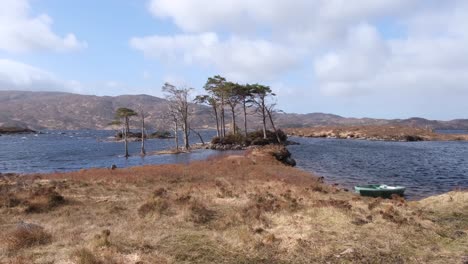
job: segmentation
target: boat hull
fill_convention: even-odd
[[[357,194],[358,193],[363,196],[376,197],[391,198],[393,194],[394,195],[403,196],[406,188],[401,186],[396,186],[376,185],[365,185],[361,186],[355,186],[355,190]]]

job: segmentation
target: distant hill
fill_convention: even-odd
[[[17,126],[38,129],[111,129],[108,125],[113,119],[115,110],[120,107],[126,107],[137,109],[141,105],[147,116],[147,123],[150,128],[154,128],[158,124],[161,114],[166,110],[166,100],[157,97],[146,95],[98,96],[85,95],[57,92],[2,91],[0,91],[0,126],[7,127]],[[418,118],[387,120],[383,119],[359,118],[347,118],[332,114],[316,113],[302,114],[285,113],[276,115],[278,127],[342,126],[357,125],[400,125],[438,129],[468,129],[468,119],[460,119],[449,121],[437,121]],[[194,109],[193,126],[197,128],[215,128],[210,107],[195,105]],[[252,117],[250,127],[255,128],[260,126],[259,119]],[[230,122],[230,116],[226,114],[226,121]],[[138,123],[134,121],[133,125],[138,127]]]
[[[159,121],[160,116],[167,108],[165,100],[160,98],[147,95],[125,95],[113,97],[107,96],[98,96],[84,95],[56,92],[37,92],[15,91],[0,91],[0,126],[12,126],[29,127],[35,129],[66,129],[70,130],[77,129],[108,129],[113,128],[108,125],[114,118],[115,110],[120,107],[128,107],[136,110],[141,106],[147,116],[146,124],[150,127],[154,127]],[[196,106],[196,111],[197,115],[194,121],[201,127],[208,126],[211,121],[210,112],[210,108],[203,106]],[[135,120],[132,125],[137,126],[138,124]]]
[[[370,126],[393,125],[401,126],[418,127],[431,129],[450,130],[468,130],[468,119],[458,119],[447,121],[430,120],[422,118],[396,119],[383,119],[361,118],[347,118],[332,114],[314,113],[308,114],[283,114],[277,116],[278,123],[285,127],[297,128],[304,127],[333,126]]]

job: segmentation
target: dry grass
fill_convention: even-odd
[[[25,243],[16,250],[0,250],[0,262],[13,263],[273,263],[460,263],[467,253],[467,192],[456,192],[415,202],[407,202],[400,199],[386,200],[360,197],[324,184],[320,179],[302,171],[282,165],[271,156],[273,149],[252,151],[244,156],[231,156],[183,165],[148,166],[113,170],[101,169],[0,180],[2,198],[0,225],[0,234],[14,234],[19,220],[41,224],[46,235],[32,243]],[[25,209],[39,199],[42,209],[32,213]],[[57,205],[54,201],[57,195],[64,198]]]
[[[20,223],[14,230],[7,234],[4,238],[4,243],[9,251],[16,251],[27,248],[35,246],[45,245],[51,242],[52,238],[51,234],[45,231],[43,227],[34,224]]]
[[[0,185],[0,207],[11,208],[19,208],[26,213],[44,213],[54,209],[62,205],[66,202],[63,196],[58,193],[55,189],[55,186],[43,186],[40,183],[31,185],[24,182],[13,185]]]
[[[101,264],[102,262],[89,250],[85,248],[81,248],[83,249],[78,249],[74,251],[71,255],[72,260],[75,261],[76,264]]]

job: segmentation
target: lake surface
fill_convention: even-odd
[[[300,168],[326,178],[326,182],[333,183],[352,189],[355,184],[379,183],[406,186],[408,198],[414,199],[445,192],[458,188],[468,188],[468,142],[392,142],[302,138],[291,138],[301,144],[288,147]],[[226,153],[209,150],[197,150],[190,154],[168,155],[149,155],[145,157],[139,157],[140,142],[129,143],[130,154],[135,154],[128,159],[123,158],[124,144],[120,142],[108,142],[107,138],[113,135],[114,131],[88,131],[45,131],[45,134],[9,135],[0,135],[0,173],[13,172],[20,173],[59,172],[98,167],[109,167],[113,164],[122,167],[150,164],[183,163],[226,154]],[[159,151],[173,147],[173,139],[155,139],[147,141],[146,148],[147,152]],[[215,135],[214,131],[203,131],[202,135],[207,140]],[[192,142],[200,142],[196,135],[191,135]]]
[[[468,130],[463,130],[457,129],[459,130],[435,130],[435,133],[444,134],[468,134]]]
[[[324,177],[328,183],[337,183],[352,190],[354,185],[372,183],[392,185],[402,185],[407,187],[406,195],[411,199],[420,198],[450,191],[456,188],[468,188],[468,142],[391,142],[335,139],[293,138],[291,139],[302,144],[288,147],[298,164],[298,167]]]
[[[132,156],[127,159],[124,158],[124,142],[112,142],[107,138],[114,135],[115,131],[100,131],[86,130],[84,131],[45,131],[41,134],[0,135],[0,173],[11,172],[19,173],[56,172],[79,170],[85,168],[109,167],[114,163],[118,168],[150,164],[185,163],[195,160],[202,160],[214,155],[220,155],[219,152],[208,150],[199,150],[189,154],[167,155],[148,155],[141,158],[140,153],[141,142],[129,142],[129,152]],[[174,139],[152,139],[146,141],[145,148],[147,153],[169,149],[174,147]],[[216,134],[212,131],[203,131],[202,136],[207,139]],[[192,134],[190,142],[200,142]]]

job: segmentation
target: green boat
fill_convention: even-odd
[[[369,185],[361,185],[355,186],[355,190],[357,194],[358,193],[363,196],[378,197],[389,198],[394,194],[401,196],[403,196],[406,188],[401,186],[389,186],[382,184],[373,184]]]

